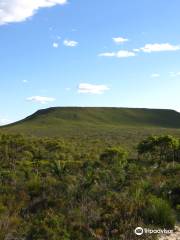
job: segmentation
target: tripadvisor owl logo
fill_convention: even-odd
[[[165,229],[154,229],[144,228],[144,229],[141,227],[137,227],[134,231],[135,234],[139,236],[143,235],[144,234],[172,234],[173,232],[173,230]]]
[[[143,234],[144,232],[143,228],[139,227],[137,227],[134,232],[135,232],[135,234],[139,236]]]

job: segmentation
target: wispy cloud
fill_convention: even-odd
[[[20,22],[24,21],[35,14],[40,8],[52,7],[56,5],[60,5],[68,3],[67,2],[67,0],[2,0],[4,1],[0,1],[0,25],[1,25],[13,22]]]
[[[161,75],[157,73],[154,73],[150,75],[152,76],[150,77],[155,78],[159,78],[160,76]]]
[[[135,52],[140,52],[141,50],[137,48],[132,50]]]
[[[108,86],[104,85],[100,85],[85,83],[80,83],[78,87],[78,91],[79,93],[83,93],[88,94],[86,93],[95,94],[102,94],[106,91],[109,90]]]
[[[25,84],[28,83],[28,80],[25,79],[21,81]]]
[[[73,40],[64,40],[64,42],[63,42],[66,47],[76,47],[78,44],[78,42]]]
[[[56,42],[54,42],[53,45],[54,48],[58,48],[59,46],[60,45]]]
[[[180,76],[180,72],[171,72],[169,73],[170,77],[176,77]]]
[[[111,57],[122,58],[133,57],[137,55],[137,54],[141,52],[148,53],[157,52],[172,51],[176,51],[180,50],[180,45],[173,45],[169,43],[156,43],[152,44],[145,44],[145,46],[140,48],[135,48],[132,50],[122,50],[115,52],[104,52],[99,54],[98,56],[105,57]],[[113,38],[113,40],[117,43],[123,43],[123,38]],[[124,41],[128,41],[128,39],[124,39]]]
[[[165,43],[159,44],[160,43],[157,43],[153,44],[146,44],[144,47],[140,48],[140,50],[146,53],[156,52],[171,51],[176,51],[180,50],[180,45],[173,45],[169,43]]]
[[[112,38],[115,43],[117,44],[121,44],[129,41],[127,38],[119,37],[116,37]]]
[[[108,52],[100,53],[99,56],[102,57],[109,57],[124,58],[133,57],[137,55],[135,53],[131,51],[121,50],[122,51],[114,52]]]
[[[101,53],[97,56],[104,57],[115,57],[116,55],[116,53],[114,52],[103,52],[105,53]]]
[[[31,96],[33,97],[29,97],[25,100],[35,102],[42,104],[45,104],[50,102],[54,102],[55,100],[56,99],[51,97],[37,96]]]

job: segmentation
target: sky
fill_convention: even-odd
[[[179,28],[180,20],[180,0],[170,0],[82,0],[0,0],[0,125],[19,120],[33,113],[39,109],[57,106],[90,106],[154,108],[172,109],[180,111],[180,32]]]

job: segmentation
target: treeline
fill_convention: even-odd
[[[178,155],[179,147],[179,140],[170,136],[150,137],[142,141],[137,147],[137,159],[130,159],[127,152],[118,145],[106,148],[100,153],[96,150],[92,158],[88,152],[83,152],[74,145],[61,139],[45,138],[28,138],[21,135],[1,135],[0,140],[0,239],[5,240],[21,239],[30,240],[126,240],[139,239],[134,235],[134,230],[137,226],[173,229],[180,214],[180,164]],[[144,235],[140,239],[156,239],[155,235]]]

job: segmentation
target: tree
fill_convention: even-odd
[[[147,138],[139,143],[137,147],[138,153],[139,156],[143,155],[142,156],[150,158],[152,160],[158,160],[159,162],[159,164],[160,166],[163,161],[172,161],[174,164],[175,159],[177,159],[176,157],[178,148],[179,146],[179,140],[169,135],[164,135],[166,136],[162,136],[156,137],[158,136],[152,136]]]

